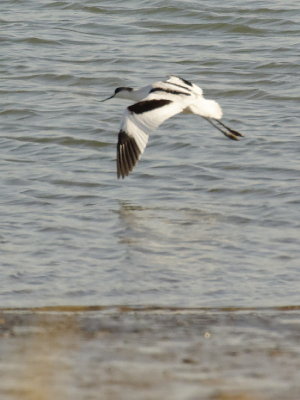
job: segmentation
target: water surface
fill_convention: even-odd
[[[299,158],[299,91],[296,83],[299,76],[300,12],[298,1],[253,1],[247,4],[231,0],[221,5],[216,1],[113,1],[15,1],[1,1],[0,119],[1,123],[0,292],[2,307],[62,305],[110,305],[115,304],[192,306],[267,306],[299,304],[300,212]],[[115,148],[120,121],[126,103],[120,99],[100,104],[101,99],[109,96],[117,86],[141,86],[170,75],[177,74],[200,84],[207,98],[216,98],[223,107],[227,123],[245,134],[245,138],[237,143],[228,140],[196,116],[177,116],[166,122],[152,135],[142,160],[128,179],[116,180]]]

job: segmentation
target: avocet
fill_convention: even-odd
[[[139,89],[134,89],[130,87],[117,87],[113,95],[103,101],[113,98],[119,98],[132,100],[135,104],[130,105],[125,111],[118,136],[117,151],[117,176],[123,178],[131,172],[143,153],[147,144],[149,135],[155,129],[166,120],[179,113],[187,113],[199,115],[205,119],[227,137],[233,140],[237,140],[244,135],[230,128],[220,121],[223,114],[220,105],[215,101],[204,98],[202,89],[198,86],[184,79],[177,76],[171,76],[165,81],[159,81]]]

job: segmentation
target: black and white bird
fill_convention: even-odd
[[[230,128],[220,121],[223,114],[220,106],[215,100],[209,100],[204,98],[202,89],[198,86],[184,79],[177,76],[171,76],[165,81],[159,81],[136,90],[129,87],[117,87],[113,95],[103,101],[116,97],[131,100],[135,102],[126,109],[121,123],[121,127],[118,135],[117,152],[117,176],[123,178],[129,175],[140,158],[144,151],[148,141],[148,135],[166,120],[179,113],[195,114],[201,116],[230,139],[237,140],[244,135]]]

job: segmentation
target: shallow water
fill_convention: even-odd
[[[300,304],[299,285],[300,236],[299,133],[299,91],[296,84],[299,73],[300,18],[298,1],[278,1],[270,6],[269,2],[259,0],[245,4],[231,0],[221,5],[216,1],[113,1],[15,1],[1,1],[0,116],[1,120],[0,291],[2,307],[61,305],[109,305],[116,304],[194,306],[267,306]],[[121,100],[99,103],[118,86],[142,86],[173,73],[189,79],[202,86],[207,98],[216,98],[223,107],[227,123],[245,134],[245,138],[237,143],[228,140],[198,117],[179,115],[168,121],[153,134],[142,160],[128,179],[117,181],[115,167],[115,145],[121,117],[126,104]]]

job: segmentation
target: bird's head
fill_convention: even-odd
[[[127,87],[120,87],[116,88],[113,95],[103,100],[102,101],[102,102],[113,98],[115,97],[118,98],[128,99],[129,95],[133,90],[133,88]]]

